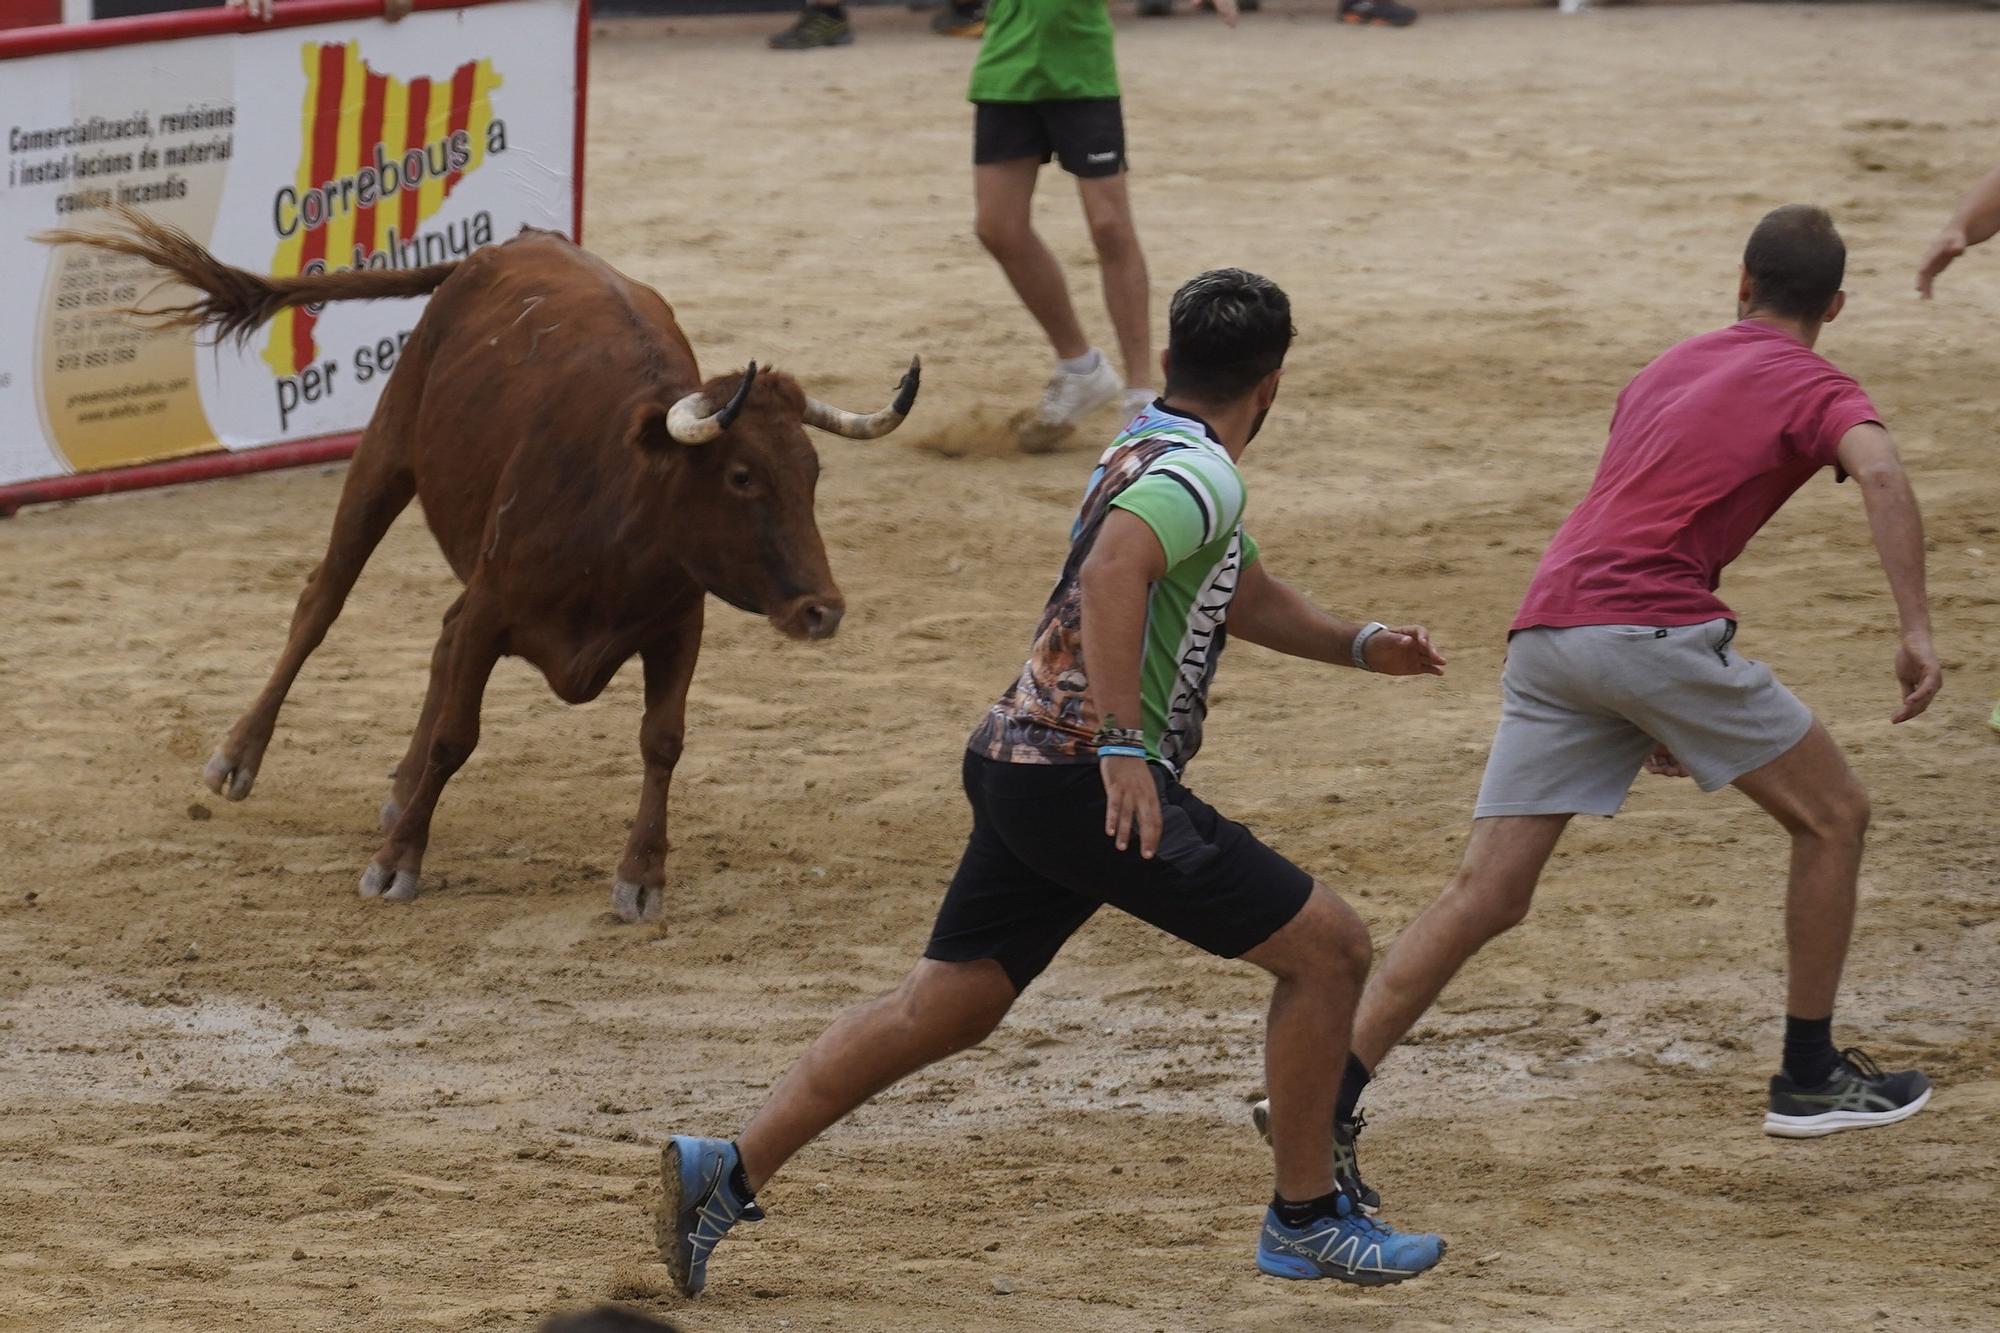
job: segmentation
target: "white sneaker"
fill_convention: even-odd
[[[1100,351],[1097,366],[1089,372],[1073,373],[1058,369],[1046,385],[1041,404],[1019,421],[1018,428],[1023,448],[1039,451],[1050,448],[1072,432],[1078,423],[1091,412],[1118,399],[1125,390],[1123,379]]]
[[[1123,409],[1128,419],[1150,408],[1159,395],[1152,388],[1134,387],[1124,390]]]

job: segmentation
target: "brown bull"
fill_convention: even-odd
[[[223,740],[203,772],[208,786],[233,801],[248,797],[288,689],[339,613],[367,558],[414,495],[464,591],[444,615],[421,715],[381,817],[387,840],[361,876],[360,893],[403,902],[416,896],[435,802],[478,742],[482,693],[498,657],[510,653],[533,663],[564,702],[591,701],[634,654],[643,662],[645,710],[639,736],[645,771],[639,810],[611,893],[615,912],[626,921],[657,919],[663,907],[668,785],[683,744],[686,697],[701,638],[706,591],[800,639],[832,636],[845,610],[813,517],[819,462],[802,424],[865,440],[900,425],[918,393],[915,361],[890,408],[862,417],[810,399],[790,376],[756,368],[702,382],[695,357],[664,299],[556,234],[530,231],[452,265],[268,279],[223,265],[187,235],[129,213],[124,234],[52,233],[43,240],[86,244],[147,258],[203,295],[162,318],[242,338],[285,306],[435,293],[408,340],[351,462],[325,555],[299,598],[286,645],[266,687]]]

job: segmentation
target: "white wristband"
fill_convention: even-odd
[[[1371,621],[1356,632],[1351,645],[1351,655],[1354,666],[1365,671],[1374,670],[1368,665],[1365,655],[1366,646],[1375,635],[1386,630],[1388,626],[1378,621]]]

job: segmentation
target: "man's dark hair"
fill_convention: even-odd
[[[1267,278],[1234,267],[1207,271],[1191,279],[1177,291],[1170,306],[1167,395],[1217,403],[1231,402],[1250,392],[1265,376],[1281,366],[1294,334],[1288,298],[1278,286]]]
[[[1786,205],[1766,214],[1750,236],[1742,261],[1751,283],[1750,308],[1810,322],[1819,320],[1843,284],[1846,248],[1826,209],[1808,205]]]

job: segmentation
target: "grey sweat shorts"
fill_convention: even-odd
[[[1619,625],[1524,629],[1511,637],[1502,679],[1503,709],[1475,809],[1475,817],[1571,813],[1609,816],[1616,813],[1653,745],[1662,744],[1689,770],[1703,791],[1713,791],[1781,756],[1804,738],[1814,716],[1766,667],[1733,651],[1734,622],[1721,619],[1673,628]]]

